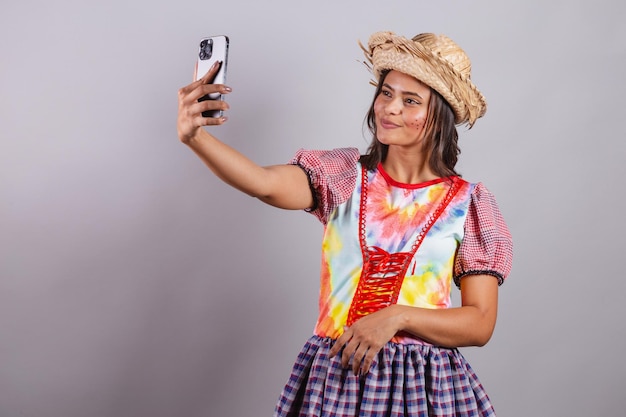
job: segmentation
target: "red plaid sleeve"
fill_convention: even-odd
[[[477,183],[472,193],[465,225],[464,236],[458,251],[454,266],[454,282],[459,288],[461,278],[467,275],[487,274],[495,276],[500,286],[511,271],[513,252],[512,238],[494,197],[482,184]]]
[[[308,210],[320,220],[323,224],[327,223],[330,214],[336,207],[344,202],[350,197],[356,186],[357,170],[356,164],[361,156],[357,148],[338,148],[331,150],[310,150],[300,149],[289,163],[300,166],[307,174],[315,202],[313,207]]]

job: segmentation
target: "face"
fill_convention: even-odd
[[[421,147],[423,136],[428,114],[428,108],[431,92],[429,87],[413,77],[397,71],[393,70],[386,75],[379,94],[374,101],[374,109],[377,137],[380,142],[386,145],[396,145],[406,147]]]

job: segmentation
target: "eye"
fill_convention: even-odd
[[[391,97],[391,92],[387,90],[383,89],[384,90],[381,90],[380,94],[385,96],[387,97]]]
[[[407,98],[405,101],[407,104],[412,105],[417,105],[421,104],[420,102],[416,100],[411,98]]]

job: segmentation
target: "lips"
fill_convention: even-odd
[[[383,119],[380,120],[380,126],[386,129],[392,129],[400,127],[401,126],[395,123],[394,123],[388,119],[383,118]]]

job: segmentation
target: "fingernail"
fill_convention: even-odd
[[[227,86],[224,86],[224,92],[232,92],[232,88]]]
[[[219,61],[215,61],[211,67],[211,69],[213,69],[217,67],[217,65],[221,62]]]

